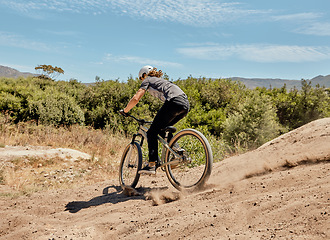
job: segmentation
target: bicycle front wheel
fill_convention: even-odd
[[[130,188],[134,188],[137,184],[141,175],[137,173],[141,169],[142,163],[142,151],[140,145],[136,142],[133,143],[130,143],[125,149],[123,153],[120,165],[119,174],[119,181],[122,188],[124,189],[128,187]]]
[[[172,164],[166,165],[165,170],[168,178],[172,185],[180,191],[185,190],[192,191],[197,190],[202,188],[208,179],[212,171],[213,157],[212,150],[208,141],[202,133],[193,129],[184,129],[176,134],[170,141],[169,146],[179,154],[182,158],[178,164]],[[175,156],[168,149],[165,156],[165,162],[169,162],[175,160]]]

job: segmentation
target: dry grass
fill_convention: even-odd
[[[76,187],[80,185],[92,184],[96,182],[117,178],[119,161],[124,148],[128,144],[129,140],[121,135],[112,133],[108,130],[96,130],[89,127],[80,126],[76,125],[69,128],[62,127],[58,128],[47,126],[37,125],[33,122],[29,123],[24,123],[12,124],[7,117],[0,115],[0,147],[11,146],[45,146],[55,148],[69,148],[81,151],[91,155],[93,159],[85,160],[81,159],[74,161],[57,157],[44,158],[42,157],[24,157],[13,159],[6,161],[0,159],[0,187],[5,185],[18,192],[27,194],[33,192],[47,189]],[[3,193],[0,195],[4,196],[7,194]]]

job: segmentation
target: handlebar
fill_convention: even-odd
[[[137,121],[138,123],[142,125],[147,124],[151,124],[152,122],[153,121],[148,121],[144,119],[139,119],[136,117],[128,113],[123,112],[123,110],[121,110],[120,113],[122,115],[125,117],[130,117]]]

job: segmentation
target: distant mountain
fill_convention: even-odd
[[[229,78],[235,81],[240,81],[248,88],[253,89],[257,87],[276,88],[280,88],[284,86],[284,84],[286,85],[287,89],[291,89],[295,87],[298,89],[302,88],[301,87],[301,80],[295,80],[275,79],[270,79],[252,78],[248,78],[232,77],[234,78]],[[330,75],[324,76],[320,75],[312,79],[306,79],[304,80],[311,81],[312,86],[314,87],[318,84],[321,86],[326,86],[324,87],[330,88]]]
[[[321,85],[319,86],[324,86],[330,88],[330,75],[324,76],[320,75],[316,77],[311,80],[314,87],[317,84]]]
[[[248,88],[253,89],[257,87],[276,88],[281,88],[286,84],[287,89],[291,89],[295,87],[300,90],[301,86],[301,81],[299,80],[274,79],[268,78],[270,79],[258,78],[249,78],[233,77],[229,79],[236,81],[240,81]],[[34,76],[38,74],[34,74],[25,72],[21,72],[15,69],[8,67],[0,65],[0,77],[16,78],[21,76],[23,77]],[[330,88],[330,75],[324,76],[320,75],[311,79],[310,80],[314,88],[318,84],[325,87]],[[305,79],[308,80],[310,79]],[[88,83],[91,84],[93,83]]]
[[[0,77],[14,78],[21,77],[26,77],[36,75],[34,74],[25,72],[21,72],[15,69],[5,66],[0,65]]]
[[[247,78],[233,77],[232,80],[241,82],[247,87],[251,89],[253,89],[257,87],[276,88],[280,88],[284,86],[285,83],[288,89],[292,88],[296,86],[297,87],[301,85],[301,82],[297,80],[293,80],[275,79],[271,79],[251,78]]]

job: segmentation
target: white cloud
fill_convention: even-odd
[[[296,33],[307,34],[307,35],[326,36],[330,36],[330,22],[315,22],[306,25],[295,30]]]
[[[148,65],[146,64],[157,66],[174,67],[178,68],[182,66],[180,63],[171,62],[159,60],[152,59],[139,57],[137,56],[126,56],[128,55],[115,56],[109,53],[105,55],[104,61],[108,62],[109,61],[120,62],[124,62],[137,63],[143,65]]]
[[[275,62],[304,62],[319,61],[327,59],[330,59],[330,47],[299,46],[281,45],[273,45],[253,44],[251,45],[245,45],[223,46],[220,45],[216,46],[194,47],[185,48],[181,48],[177,49],[179,53],[187,57],[200,59],[207,60],[225,60],[231,58],[235,58],[247,61],[268,63]]]
[[[322,21],[321,18],[322,18],[324,14],[320,13],[310,12],[306,12],[308,13],[302,13],[286,15],[277,16],[273,16],[271,19],[277,21],[282,21],[286,24],[293,24],[292,31],[292,32],[302,34],[320,36],[330,36],[330,22]]]
[[[255,10],[249,10],[240,8],[240,3],[234,2],[228,3],[212,0],[172,0],[162,1],[130,0],[120,0],[112,3],[113,7],[123,10],[131,15],[157,20],[166,21],[173,21],[185,24],[200,25],[206,25],[214,23],[224,22],[250,15],[260,13]]]
[[[15,47],[32,50],[43,51],[51,51],[53,48],[44,43],[35,41],[33,40],[26,39],[22,36],[15,34],[7,32],[1,32],[0,30],[0,45],[4,46]]]
[[[61,36],[65,36],[74,37],[78,35],[80,35],[80,33],[76,31],[56,31],[45,29],[41,29],[43,30],[37,30],[40,31],[42,33],[54,35]]]
[[[101,0],[72,0],[70,1],[60,0],[15,0],[0,0],[0,3],[9,7],[17,11],[25,13],[29,13],[31,11],[49,10],[52,11],[62,12],[66,11],[78,13],[86,11],[86,12],[91,10],[93,14],[93,12],[102,10],[102,3],[104,3],[106,7],[108,4]]]
[[[320,13],[310,12],[307,12],[303,13],[289,14],[285,15],[273,16],[271,18],[276,21],[307,21],[316,19],[322,16],[322,14]]]
[[[265,13],[265,11],[252,10],[242,8],[240,3],[236,2],[226,2],[214,0],[155,0],[82,0],[73,0],[69,1],[65,0],[15,0],[0,0],[0,4],[4,5],[21,12],[28,14],[32,11],[47,10],[61,12],[67,11],[76,13],[99,14],[113,12],[122,15],[126,15],[136,19],[136,17],[163,21],[169,21],[178,22],[191,25],[208,25],[216,23],[224,22],[239,18],[261,14]]]

